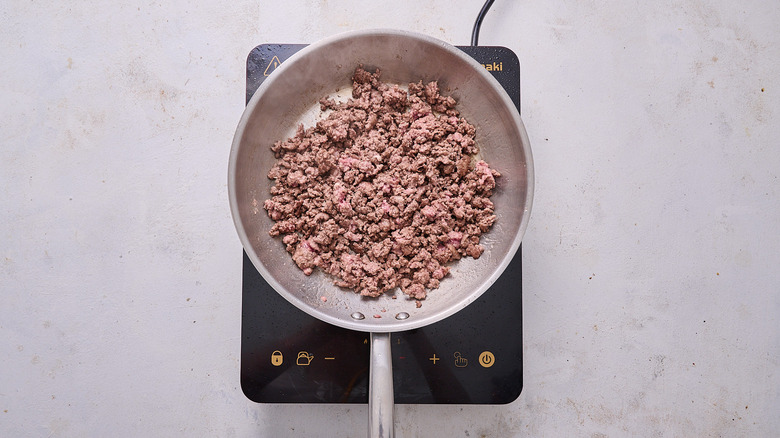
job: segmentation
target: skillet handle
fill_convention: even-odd
[[[369,394],[369,438],[394,438],[394,399],[392,370],[391,337],[390,333],[371,333],[371,348]]]

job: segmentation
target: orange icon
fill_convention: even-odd
[[[466,367],[468,364],[468,360],[462,356],[460,352],[456,352],[454,353],[455,361],[455,366],[458,367]]]
[[[282,365],[283,361],[283,357],[282,353],[278,350],[277,350],[272,353],[271,358],[271,362],[273,366],[278,366]]]
[[[495,357],[492,352],[488,351],[484,351],[480,354],[479,359],[479,361],[480,365],[486,368],[488,368],[492,366],[495,362]]]
[[[298,353],[297,357],[296,364],[300,366],[306,366],[310,365],[310,364],[314,358],[314,355],[309,353],[305,351],[302,351]]]
[[[274,56],[267,67],[266,68],[263,75],[265,76],[269,76],[280,64],[280,62],[277,56]]]

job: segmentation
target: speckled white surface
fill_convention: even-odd
[[[473,437],[776,436],[780,428],[780,232],[780,122],[780,3],[771,1],[559,2],[498,0],[484,22],[480,43],[507,46],[516,52],[522,65],[523,115],[535,153],[537,190],[531,223],[524,244],[524,393],[507,406],[400,406],[397,410],[397,437]],[[13,1],[0,3],[0,209],[0,292],[0,436],[79,436],[361,437],[367,428],[365,406],[282,406],[253,404],[239,390],[241,248],[229,214],[226,187],[228,150],[243,107],[245,57],[255,45],[265,42],[308,42],[345,30],[389,26],[421,32],[458,44],[467,44],[480,1],[381,2],[345,1],[115,3],[88,1],[74,2]]]

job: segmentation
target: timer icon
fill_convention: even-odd
[[[495,362],[495,356],[489,351],[483,351],[479,356],[479,362],[482,367],[488,368],[492,366]]]

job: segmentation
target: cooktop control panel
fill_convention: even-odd
[[[522,298],[521,251],[519,251],[498,281],[475,302],[451,317],[426,327],[392,335],[393,370],[395,402],[401,404],[504,404],[516,400],[522,389]],[[249,399],[262,403],[368,403],[368,370],[370,350],[368,334],[335,327],[311,317],[287,302],[268,285],[245,254],[243,258],[241,372],[241,387]],[[518,59],[512,51],[503,47],[458,47],[474,58],[496,77],[519,109],[519,91],[520,75]],[[247,59],[247,102],[260,85],[281,63],[306,45],[300,44],[263,44],[252,50]]]

